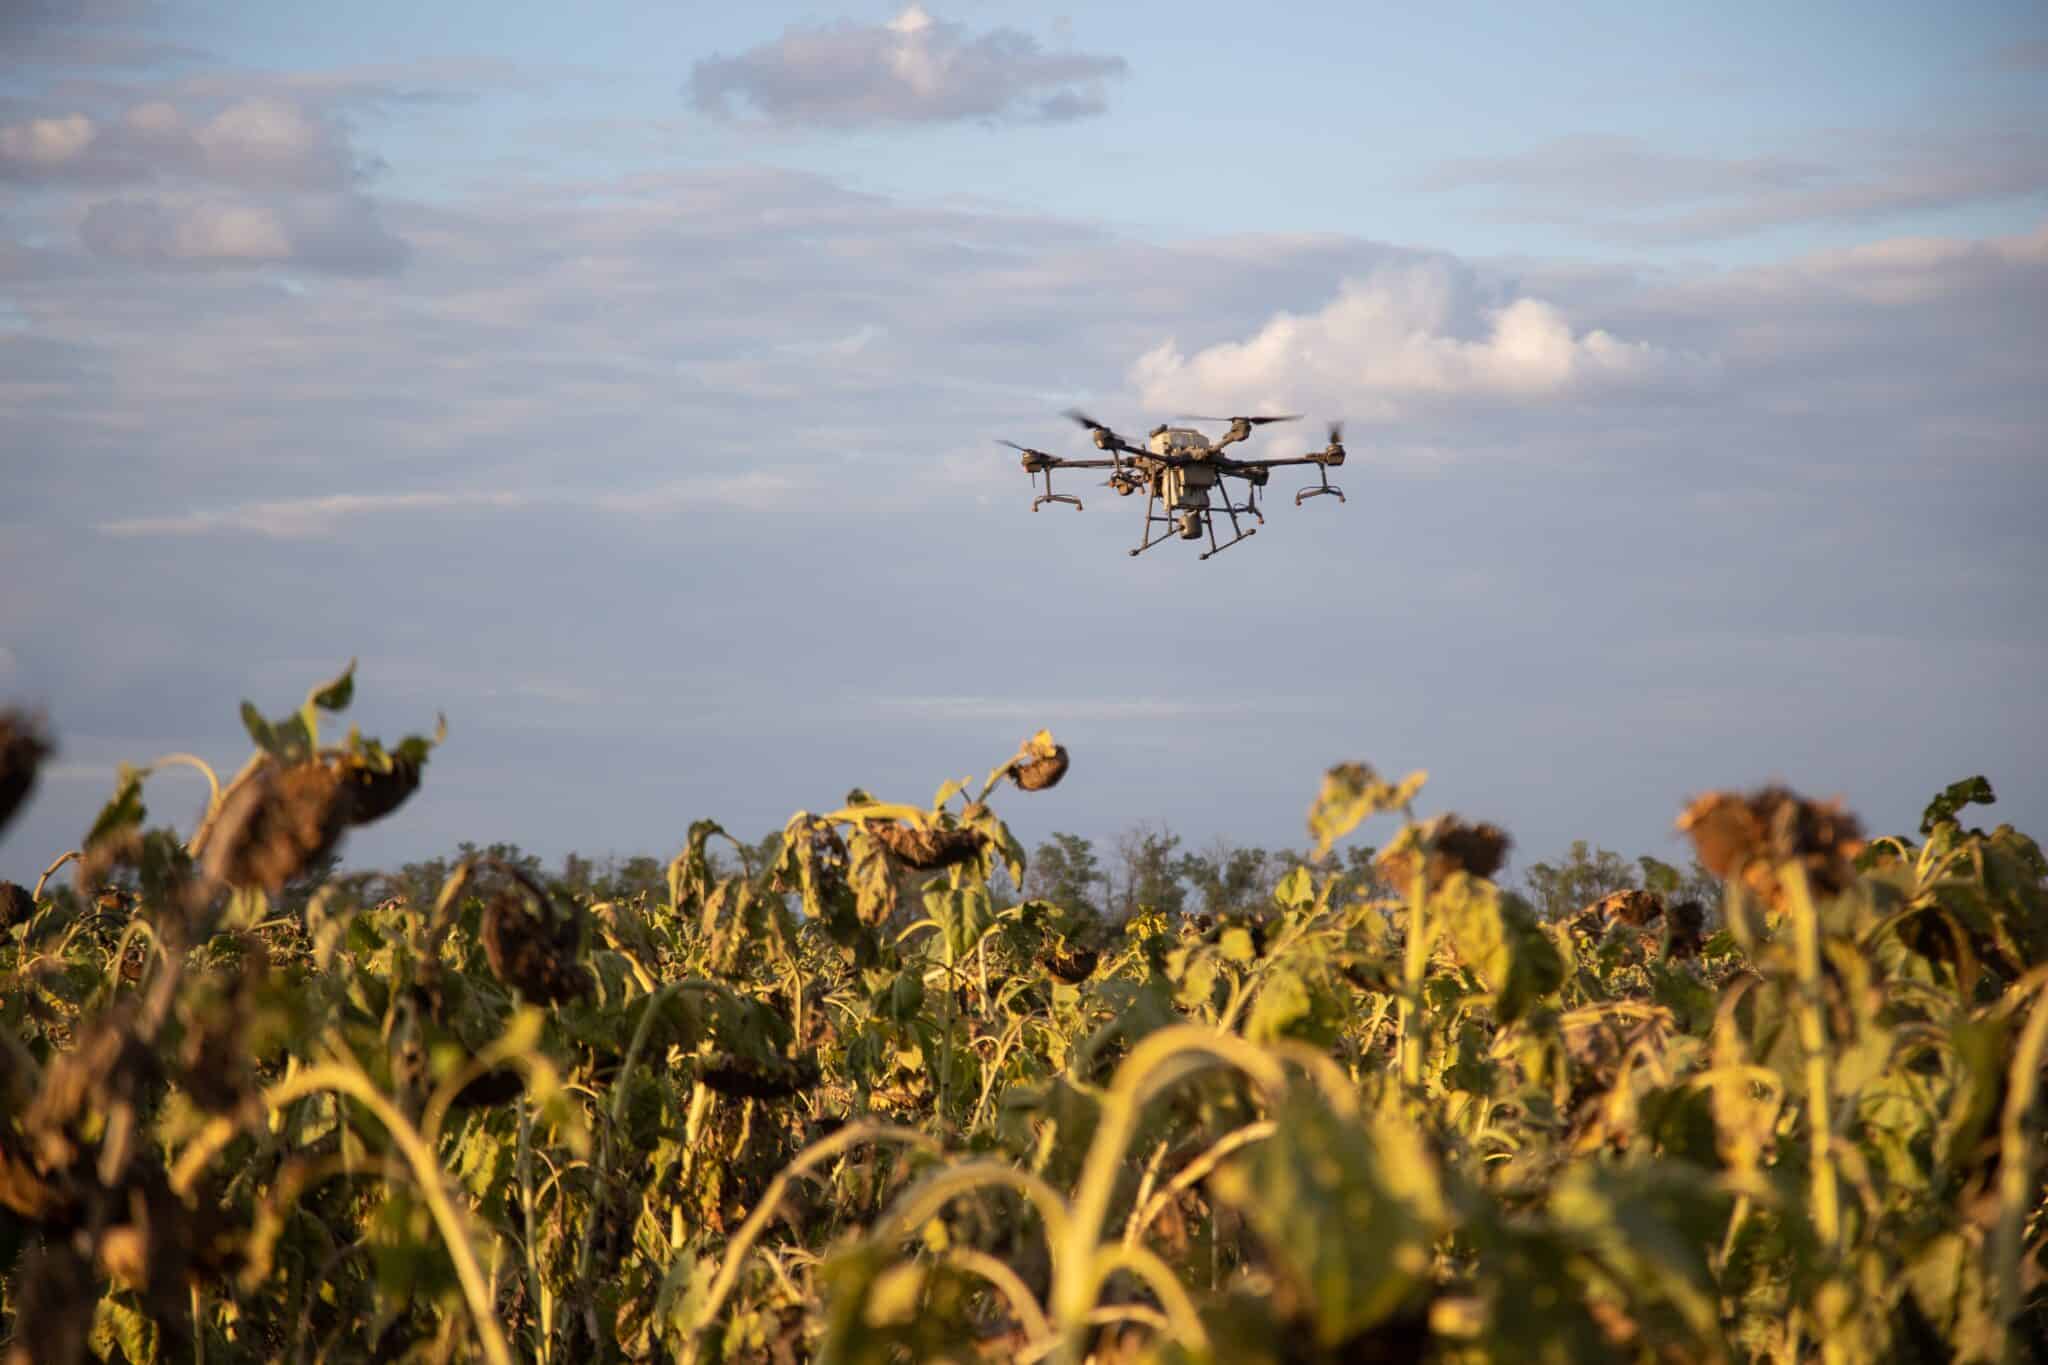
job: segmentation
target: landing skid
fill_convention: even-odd
[[[1257,533],[1257,527],[1244,528],[1239,521],[1239,512],[1249,512],[1263,524],[1264,519],[1254,504],[1241,506],[1230,503],[1225,494],[1220,508],[1212,507],[1202,513],[1211,548],[1197,557],[1203,562]],[[1157,511],[1158,496],[1148,495],[1144,535],[1140,545],[1127,552],[1132,558],[1155,546],[1171,539],[1187,539],[1179,534],[1179,521],[1171,514]],[[1230,518],[1233,534],[1230,539],[1219,542],[1216,530],[1216,515],[1219,510]],[[1170,529],[1167,533],[1154,536],[1153,528],[1156,524],[1162,524]]]
[[[1328,482],[1326,466],[1317,465],[1321,481],[1320,486],[1299,490],[1295,497],[1295,504],[1298,508],[1308,498],[1327,495],[1337,496],[1341,503],[1346,502],[1342,489]]]
[[[1053,492],[1051,482],[1051,470],[1048,468],[1041,471],[1045,481],[1045,492],[1034,499],[1031,510],[1036,513],[1045,502],[1069,504],[1079,510],[1083,510],[1083,505],[1080,499],[1072,495],[1057,494]]]

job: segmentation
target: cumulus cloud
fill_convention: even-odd
[[[314,105],[265,93],[223,100],[145,100],[112,114],[77,112],[27,118],[0,128],[0,177],[56,189],[122,186],[129,192],[118,198],[89,203],[77,215],[81,242],[98,258],[139,264],[240,266],[289,263],[315,270],[362,274],[390,272],[405,262],[405,244],[384,227],[377,204],[363,189],[378,163],[356,153],[339,118]]]
[[[1104,112],[1106,82],[1127,70],[1122,58],[1044,49],[1034,36],[1009,27],[973,34],[961,23],[936,19],[914,2],[884,25],[846,23],[791,27],[778,39],[734,56],[716,56],[696,62],[686,88],[698,111],[725,119],[748,107],[775,123],[831,126],[976,120],[1066,121]]]
[[[1596,328],[1576,331],[1563,311],[1543,299],[1522,295],[1488,307],[1477,298],[1472,281],[1440,261],[1387,267],[1344,282],[1335,299],[1313,314],[1281,313],[1245,341],[1220,343],[1187,356],[1172,339],[1142,355],[1132,368],[1131,381],[1146,403],[1163,408],[1222,406],[1234,411],[1303,406],[1369,417],[1391,415],[1402,399],[1541,399],[1603,387],[1624,387],[1705,373],[1707,362]]]
[[[235,100],[205,114],[195,114],[161,99],[134,105],[118,116],[96,117],[83,111],[28,119],[0,128],[0,174],[23,180],[144,182],[168,178],[187,178],[241,187],[335,192],[356,184],[370,168],[352,149],[343,130],[332,118],[288,100],[259,96]]]
[[[80,238],[90,251],[104,258],[148,265],[188,264],[221,266],[289,263],[346,274],[381,274],[397,269],[407,257],[404,243],[385,229],[372,202],[357,196],[324,196],[267,203],[243,199],[191,198],[127,198],[92,204],[80,222]]]
[[[34,119],[0,128],[0,168],[19,173],[29,173],[57,171],[80,162],[96,139],[97,129],[92,119],[80,114]]]

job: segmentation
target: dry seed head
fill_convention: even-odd
[[[564,934],[562,925],[551,926],[527,911],[522,896],[510,891],[498,893],[484,909],[479,932],[490,968],[502,983],[516,988],[528,999],[543,1003],[555,1003],[589,994],[595,984],[588,970],[575,959],[576,944],[572,933]]]
[[[817,1087],[821,1078],[821,1070],[814,1056],[805,1055],[792,1059],[777,1058],[761,1060],[724,1052],[712,1052],[701,1060],[698,1077],[708,1089],[723,1095],[760,1100],[784,1099]]]
[[[1491,823],[1469,823],[1448,812],[1401,833],[1376,859],[1381,872],[1395,887],[1405,890],[1415,875],[1417,850],[1424,841],[1432,845],[1427,870],[1427,885],[1433,890],[1454,873],[1463,872],[1480,879],[1490,879],[1501,868],[1513,843],[1508,833]]]
[[[41,762],[51,753],[51,747],[40,724],[21,711],[0,712],[0,827],[4,827],[30,794]]]
[[[1691,837],[1702,863],[1717,879],[1740,879],[1774,907],[1781,894],[1775,868],[1792,862],[1801,865],[1817,894],[1836,896],[1854,882],[1853,858],[1864,847],[1859,822],[1836,802],[1812,802],[1782,787],[1774,785],[1744,796],[1728,792],[1711,792],[1696,799],[1680,816],[1676,826]]]
[[[969,861],[979,854],[986,843],[986,837],[978,831],[964,829],[916,828],[891,822],[879,822],[868,826],[868,832],[894,856],[912,868],[922,871],[948,867]]]
[[[417,790],[421,781],[421,763],[401,752],[387,755],[390,765],[389,771],[380,771],[369,763],[352,755],[341,762],[341,773],[350,791],[349,824],[357,826],[369,824],[391,813]]]
[[[350,794],[340,774],[327,764],[312,760],[285,767],[270,760],[230,791],[204,852],[205,871],[215,879],[239,888],[260,887],[274,895],[306,866],[333,851],[349,824]]]
[[[1665,908],[1662,899],[1654,893],[1637,889],[1626,889],[1609,895],[1589,905],[1582,913],[1639,927],[1664,914]]]
[[[1099,955],[1094,949],[1082,948],[1047,948],[1039,954],[1038,961],[1051,975],[1065,984],[1074,985],[1086,980],[1094,973],[1099,961]]]
[[[1027,791],[1038,791],[1052,788],[1065,776],[1070,764],[1068,752],[1063,746],[1053,746],[1050,754],[1027,761],[1020,760],[1012,764],[1011,774],[1018,787]]]
[[[1668,907],[1665,922],[1667,956],[1676,959],[1687,959],[1698,956],[1704,941],[1706,925],[1706,910],[1699,902],[1687,900]]]
[[[102,1012],[80,1031],[74,1048],[55,1057],[43,1072],[42,1085],[24,1113],[22,1127],[34,1147],[37,1164],[46,1171],[69,1167],[78,1153],[77,1135],[92,1112],[101,1109],[117,1094],[137,1092],[157,1079],[161,1071],[156,1053],[135,1035],[136,1008],[132,1000],[123,1000]]]
[[[24,923],[35,914],[35,903],[28,889],[12,881],[0,881],[0,932],[20,923]]]

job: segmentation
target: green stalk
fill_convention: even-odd
[[[1429,952],[1427,915],[1427,877],[1428,849],[1418,851],[1418,868],[1413,881],[1410,898],[1410,913],[1404,961],[1404,980],[1400,1014],[1403,1084],[1412,1094],[1421,1095],[1424,1083],[1426,1046],[1423,991]]]
[[[851,1124],[805,1149],[774,1178],[765,1194],[731,1240],[719,1268],[690,1327],[682,1355],[686,1365],[700,1358],[704,1343],[737,1280],[743,1264],[777,1212],[790,1185],[816,1167],[863,1142],[897,1142],[937,1155],[944,1151],[933,1139],[913,1129],[871,1121]]]
[[[1146,1103],[1159,1091],[1195,1068],[1219,1064],[1234,1066],[1248,1074],[1269,1099],[1283,1093],[1287,1081],[1278,1061],[1265,1051],[1236,1036],[1186,1024],[1157,1031],[1138,1043],[1120,1065],[1101,1101],[1096,1132],[1085,1159],[1070,1218],[1054,1252],[1053,1318],[1061,1338],[1060,1359],[1076,1363],[1101,1281],[1096,1269],[1107,1218],[1124,1157]],[[1106,1250],[1122,1256],[1121,1238]]]
[[[477,1262],[463,1216],[449,1196],[446,1176],[435,1154],[409,1122],[354,1063],[332,1062],[311,1067],[285,1080],[264,1095],[265,1106],[276,1110],[309,1095],[325,1091],[339,1092],[363,1105],[385,1128],[404,1157],[448,1251],[469,1308],[484,1357],[492,1365],[512,1365],[513,1357],[495,1316],[492,1293]]]
[[[1803,866],[1790,862],[1779,868],[1779,880],[1789,899],[1794,941],[1794,962],[1798,996],[1796,1024],[1804,1059],[1804,1071],[1811,1149],[1810,1195],[1817,1235],[1831,1258],[1840,1253],[1841,1223],[1837,1177],[1832,1150],[1832,1116],[1828,1042],[1825,1024],[1819,921]]]
[[[2006,1343],[1997,1358],[2019,1359],[2020,1346],[2010,1331],[2020,1311],[2023,1297],[2022,1272],[2025,1227],[2029,1211],[2033,1152],[2038,1143],[2038,1129],[2030,1130],[2026,1121],[2036,1098],[2044,1048],[2048,1050],[2048,990],[2037,990],[2035,1001],[2020,1035],[2011,1064],[2000,1126],[1999,1215],[1993,1239],[1993,1263],[1998,1280],[1998,1330]]]
[[[524,1239],[524,1258],[532,1300],[540,1317],[541,1334],[537,1356],[544,1364],[552,1358],[552,1312],[536,1253],[535,1199],[532,1182],[531,1107],[526,1095],[519,1098],[519,1118],[517,1160]]]

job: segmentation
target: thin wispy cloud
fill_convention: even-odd
[[[1064,695],[1038,696],[914,696],[871,698],[865,704],[889,710],[950,719],[1048,725],[1064,722],[1137,722],[1160,724],[1199,719],[1217,719],[1262,714],[1323,714],[1342,705],[1339,697],[1276,695],[1212,700],[1193,700],[1165,695],[1101,697]]]
[[[1568,224],[1617,241],[1646,245],[1719,241],[1797,224],[1872,224],[1914,213],[2017,201],[2048,193],[2048,137],[2032,127],[1980,128],[1970,135],[1840,135],[1824,147],[1802,153],[1731,156],[1674,150],[1631,135],[1581,135],[1554,139],[1520,152],[1446,160],[1410,181],[1421,190],[1491,192],[1490,213],[1503,220]]]
[[[243,534],[284,541],[323,540],[339,537],[349,525],[365,519],[427,513],[474,514],[540,507],[583,507],[620,515],[653,516],[686,506],[719,505],[758,508],[800,488],[799,479],[782,473],[752,473],[727,477],[681,479],[629,492],[595,493],[534,493],[503,491],[432,491],[325,495],[246,502],[167,515],[118,518],[97,522],[93,529],[105,535],[127,537]]]
[[[892,123],[939,123],[976,120],[1062,122],[1102,113],[1107,107],[1106,83],[1127,71],[1123,58],[1047,49],[1031,34],[1004,26],[977,33],[958,22],[938,19],[913,2],[885,24],[865,25],[848,22],[792,27],[775,40],[733,56],[715,56],[695,62],[685,87],[696,110],[712,117],[731,118],[751,113],[777,124],[834,127]]]

